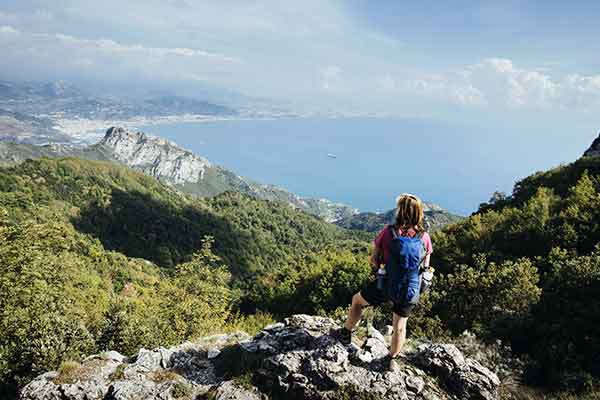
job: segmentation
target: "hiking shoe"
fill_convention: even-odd
[[[350,345],[351,343],[351,338],[352,332],[345,327],[343,327],[330,331],[330,335],[345,345]]]
[[[400,371],[401,369],[401,361],[400,356],[397,356],[393,358],[388,354],[382,359],[384,368],[391,372],[395,373]]]

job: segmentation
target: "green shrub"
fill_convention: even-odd
[[[171,390],[171,395],[176,399],[184,399],[191,398],[193,391],[192,387],[188,384],[182,382],[178,382],[173,385],[173,386]]]
[[[598,255],[594,248],[600,241],[600,157],[584,157],[574,163],[530,176],[517,183],[511,196],[505,196],[482,205],[474,215],[435,234],[433,240],[436,250],[431,261],[440,271],[443,294],[434,304],[433,311],[455,332],[471,329],[491,339],[498,338],[509,341],[515,351],[527,354],[531,359],[527,374],[528,380],[553,388],[583,391],[594,385],[600,375],[598,353],[598,301]]]
[[[541,290],[537,285],[539,278],[535,267],[528,259],[522,259],[515,261],[506,261],[501,264],[487,261],[485,257],[480,256],[473,267],[465,265],[459,267],[451,274],[441,276],[438,284],[440,291],[436,305],[435,310],[455,333],[460,333],[465,330],[471,330],[478,334],[490,334],[489,329],[500,319],[509,318],[516,323],[527,317],[532,306],[537,303],[540,297]]]
[[[600,370],[600,253],[599,249],[588,256],[574,257],[563,251],[556,249],[550,257],[551,270],[545,280],[543,294],[539,303],[533,310],[533,321],[526,344],[536,358],[536,373],[538,381],[562,383],[565,389],[575,389],[579,391],[591,390],[594,386],[599,384]]]

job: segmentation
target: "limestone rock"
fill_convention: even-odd
[[[415,363],[444,381],[451,388],[461,397],[491,400],[497,398],[497,392],[500,381],[496,374],[480,364],[478,361],[471,359],[465,359],[461,352],[453,345],[445,345],[435,344],[433,345],[422,345],[418,347],[417,353],[414,357]]]
[[[111,151],[113,156],[119,161],[131,167],[138,169],[157,178],[173,184],[195,183],[202,179],[207,168],[211,166],[209,161],[190,152],[165,139],[150,136],[140,132],[132,132],[120,127],[110,127],[100,144]]]
[[[225,381],[218,386],[214,391],[212,398],[216,400],[260,400],[264,397],[258,391],[251,389],[245,388],[230,381]]]
[[[121,359],[117,353],[109,352],[86,359],[78,373],[68,379],[55,372],[44,373],[26,386],[21,395],[22,400],[66,400],[101,399],[124,400],[143,399],[210,398],[226,400],[292,399],[328,400],[363,397],[383,399],[497,399],[498,377],[478,362],[463,355],[453,344],[423,344],[408,352],[401,361],[399,369],[391,373],[383,359],[387,353],[384,336],[373,327],[368,328],[368,336],[360,348],[355,343],[346,346],[329,334],[340,326],[333,319],[303,315],[293,315],[283,322],[266,327],[254,337],[218,335],[171,348],[141,349],[132,360]]]

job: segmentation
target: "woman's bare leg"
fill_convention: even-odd
[[[369,304],[362,296],[359,291],[359,293],[355,294],[352,299],[352,303],[349,310],[347,320],[345,324],[346,329],[352,331],[356,326],[360,320],[362,313],[362,308],[369,305]]]
[[[408,317],[403,317],[393,312],[393,331],[391,341],[390,356],[393,358],[397,356],[401,351],[404,344],[406,340],[406,326]]]

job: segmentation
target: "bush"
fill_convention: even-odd
[[[0,226],[0,302],[0,391],[11,396],[32,377],[48,370],[55,369],[66,359],[77,360],[82,356],[110,349],[132,355],[141,347],[152,347],[172,344],[222,330],[228,319],[236,297],[229,284],[230,275],[211,250],[212,240],[207,240],[190,262],[178,266],[167,273],[161,272],[157,267],[140,260],[131,260],[121,255],[105,251],[99,243],[76,231],[69,224],[62,222],[37,223],[28,220],[16,225],[5,222]]]
[[[539,278],[535,267],[528,259],[522,259],[515,261],[506,261],[500,264],[493,262],[488,262],[484,256],[478,256],[474,266],[463,265],[456,268],[453,273],[440,277],[438,300],[434,307],[435,312],[443,319],[454,333],[460,333],[468,329],[479,335],[496,336],[501,333],[505,335],[510,332],[493,332],[492,329],[499,320],[510,320],[515,325],[526,319],[532,306],[537,303],[540,297],[541,290],[537,285]]]
[[[566,252],[555,248],[550,257],[551,270],[545,280],[543,294],[539,303],[533,310],[533,324],[529,333],[527,344],[537,361],[534,376],[536,381],[562,383],[565,389],[589,390],[599,383],[600,373],[600,249],[587,256],[573,257]]]

